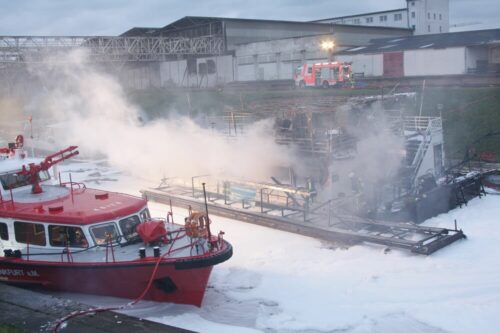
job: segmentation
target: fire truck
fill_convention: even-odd
[[[307,87],[320,87],[327,88],[331,86],[352,86],[352,70],[351,63],[343,62],[323,62],[321,63],[307,64],[307,63],[297,67],[294,77],[295,85],[302,88]]]

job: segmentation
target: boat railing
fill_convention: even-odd
[[[187,236],[186,228],[181,228],[175,231],[175,236],[170,239],[170,246],[164,256],[168,257],[175,252],[185,249],[190,248],[190,252],[192,255],[192,249],[196,249],[197,254],[198,254],[200,247],[203,252],[202,254],[206,253],[205,247],[203,245],[203,239],[207,238],[207,244],[211,244],[209,246],[213,244],[211,240],[204,236],[198,237],[189,237],[191,241],[187,244],[179,247],[174,247],[175,243],[179,240]],[[218,245],[222,244],[223,240],[223,234],[225,233],[220,233],[218,237],[217,236],[217,241]]]
[[[66,246],[61,253],[61,262],[64,262],[64,257],[66,254],[66,258],[68,263],[72,263],[74,261],[73,258],[71,251],[68,245],[66,245]]]
[[[2,190],[0,190],[0,203],[2,204],[6,203],[10,203],[14,204],[14,199],[12,189],[13,188],[9,187],[10,199],[7,200],[3,198]]]
[[[76,186],[76,189],[86,189],[86,185],[82,182],[76,182],[72,180],[72,176],[70,172],[69,175],[69,181],[63,182],[62,181],[60,172],[58,177],[59,179],[59,184],[61,187],[69,185],[71,189],[71,192]]]
[[[57,255],[61,256],[61,262],[64,262],[64,256],[69,257],[69,262],[73,262],[73,256],[76,254],[86,252],[92,249],[103,247],[102,245],[97,245],[91,246],[77,250],[71,251],[71,249],[67,247],[62,248],[62,251],[46,252],[34,252],[30,251],[30,243],[26,243],[26,254],[21,254],[21,256],[25,256],[27,261],[29,261],[30,257],[41,256],[57,256]],[[113,247],[120,246],[117,244],[112,244]]]
[[[60,184],[61,186],[65,186],[69,185],[72,189],[75,189],[76,186],[76,189],[86,189],[86,185],[84,183],[80,182],[61,182]]]
[[[224,233],[220,232],[218,236],[210,240],[205,237],[190,237],[189,241],[184,245],[176,246],[179,240],[187,237],[186,230],[184,227],[168,233],[169,236],[163,244],[168,246],[168,250],[160,257],[164,258],[169,257],[179,251],[186,249],[190,249],[191,256],[196,248],[196,254],[206,254],[214,245],[218,248],[222,247]],[[26,253],[20,255],[25,257],[28,262],[33,256],[60,256],[60,263],[73,263],[75,254],[83,253],[96,248],[105,248],[105,263],[116,263],[115,247],[124,245],[123,244],[115,243],[112,236],[108,235],[105,244],[91,246],[77,250],[71,250],[68,243],[63,247],[62,251],[46,252],[31,251],[31,243],[28,237],[26,241]],[[207,242],[203,242],[206,238]],[[208,244],[208,248],[204,246]]]
[[[114,250],[113,241],[111,234],[108,234],[106,238],[106,247],[105,245],[106,251],[106,263],[108,263],[108,260],[109,252],[111,252],[111,256],[114,263],[116,261],[115,258]],[[112,250],[109,250],[110,249]]]

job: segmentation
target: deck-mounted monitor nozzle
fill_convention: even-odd
[[[79,147],[75,146],[70,146],[70,147],[48,156],[41,162],[39,164],[31,163],[29,164],[29,168],[26,168],[26,164],[22,166],[22,170],[17,175],[28,176],[29,180],[32,185],[32,194],[38,194],[43,192],[43,191],[40,185],[40,178],[39,173],[42,171],[46,171],[54,165],[63,161],[79,154],[78,150],[75,150]]]

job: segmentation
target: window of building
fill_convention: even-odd
[[[413,0],[411,3],[412,6],[415,6],[415,2]]]
[[[396,14],[394,14],[394,21],[401,21],[402,19],[402,14],[400,13]]]
[[[431,17],[431,15],[429,11],[427,17],[428,15],[428,19],[432,18]]]
[[[366,23],[373,23],[373,17],[367,17],[366,19]]]
[[[19,243],[23,243],[33,245],[45,246],[46,244],[45,229],[43,224],[31,223],[22,222],[14,221],[14,229],[16,241]]]
[[[81,228],[77,227],[61,226],[55,225],[51,225],[48,227],[49,237],[49,242],[51,246],[60,247],[68,246],[71,247],[88,247],[88,243],[84,234]]]
[[[353,24],[360,24],[360,19],[358,18],[356,20],[355,18],[353,22],[355,23]]]
[[[436,13],[433,14],[433,19],[436,20]]]
[[[188,74],[197,74],[197,62],[196,58],[188,58],[187,61],[187,70]]]
[[[207,73],[207,66],[206,62],[200,62],[198,65],[198,73],[202,75],[206,75]]]
[[[138,236],[138,234],[136,231],[136,226],[140,224],[140,220],[138,216],[134,215],[121,220],[119,222],[120,227],[122,231],[123,235],[127,241]]]
[[[109,223],[111,224],[108,224],[92,227],[91,230],[93,236],[96,244],[99,245],[105,245],[107,241],[108,237],[110,237],[112,241],[112,242],[116,242],[118,234],[116,226],[114,223]]]
[[[312,74],[312,67],[308,67],[307,69],[307,73],[310,74]]]
[[[384,22],[387,21],[387,15],[381,15],[379,18],[380,22]]]
[[[415,30],[415,25],[412,25],[412,29]]]
[[[439,14],[439,20],[442,20],[442,14]]]
[[[428,32],[432,31],[431,30],[431,28],[429,24],[428,26]]]
[[[442,26],[439,26],[439,31],[442,32]]]
[[[415,12],[411,12],[411,17],[413,18],[417,17],[416,16]]]
[[[207,63],[207,70],[208,74],[212,74],[216,73],[216,64],[214,60],[210,59],[208,59],[206,63]]]
[[[0,223],[0,239],[4,240],[8,240],[9,239],[8,230],[7,224],[3,223]]]

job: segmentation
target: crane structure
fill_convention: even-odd
[[[87,36],[0,36],[0,63],[6,64],[33,63],[40,63],[50,60],[58,60],[63,59],[63,55],[71,50],[82,49],[88,52],[90,60],[95,62],[162,61],[185,55],[221,55],[226,51],[224,40],[221,36],[209,36],[188,38],[184,37],[157,37]]]

